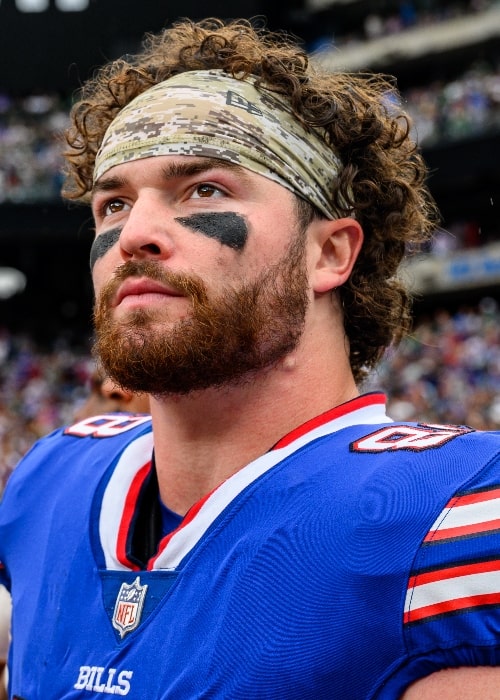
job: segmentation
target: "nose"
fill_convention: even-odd
[[[113,401],[121,405],[128,403],[134,395],[130,392],[113,383],[112,379],[105,378],[101,385],[101,394],[103,398],[109,401]]]
[[[168,232],[168,221],[172,219],[167,207],[158,195],[146,193],[139,196],[133,204],[119,237],[120,254],[125,261],[132,259],[144,259],[149,258],[164,259],[170,257],[172,253],[172,240]]]

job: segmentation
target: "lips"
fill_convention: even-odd
[[[131,296],[160,295],[174,297],[178,297],[183,296],[180,292],[172,287],[166,286],[164,284],[148,279],[135,279],[127,279],[119,288],[113,300],[112,306],[116,307],[125,299]]]

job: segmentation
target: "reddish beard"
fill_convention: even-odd
[[[94,354],[101,363],[106,374],[121,386],[135,392],[145,392],[153,395],[184,394],[197,390],[244,382],[260,370],[271,367],[295,348],[302,333],[308,301],[304,243],[301,237],[294,242],[281,260],[254,280],[235,288],[225,288],[218,297],[211,300],[201,279],[196,276],[176,273],[166,270],[156,261],[129,261],[122,265],[97,299],[94,312],[96,335]],[[111,302],[118,288],[126,278],[139,276],[149,278],[174,288],[191,301],[193,310],[184,318],[170,323],[163,331],[158,310],[141,309],[129,313],[126,319],[118,321],[113,319]]]

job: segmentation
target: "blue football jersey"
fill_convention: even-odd
[[[296,429],[193,506],[175,531],[162,535],[151,423],[148,416],[116,414],[92,417],[38,441],[11,476],[0,508],[0,580],[11,590],[14,608],[10,662],[10,694],[28,700],[101,699],[114,695],[136,700],[186,700],[197,698],[242,700],[397,699],[411,682],[445,666],[500,665],[500,433],[480,433],[465,426],[395,423],[386,416],[384,396],[374,392],[337,407]]]

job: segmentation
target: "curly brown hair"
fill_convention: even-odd
[[[88,201],[91,190],[95,156],[108,126],[119,111],[135,97],[153,85],[185,71],[219,68],[236,77],[255,75],[270,88],[288,98],[296,118],[306,124],[321,128],[326,142],[333,144],[344,165],[331,194],[332,202],[339,212],[356,216],[364,231],[364,243],[350,279],[338,290],[344,313],[344,325],[350,348],[350,362],[355,379],[359,382],[380,359],[388,346],[398,342],[411,325],[411,296],[397,273],[403,257],[409,250],[419,249],[434,229],[437,221],[437,210],[425,184],[427,168],[410,134],[410,120],[398,106],[399,98],[393,77],[376,74],[357,74],[325,71],[311,59],[297,41],[283,32],[273,32],[248,20],[224,21],[210,18],[202,21],[181,20],[157,34],[146,34],[140,53],[115,60],[103,66],[83,86],[71,112],[71,124],[66,133],[66,179],[62,194],[68,199]]]

